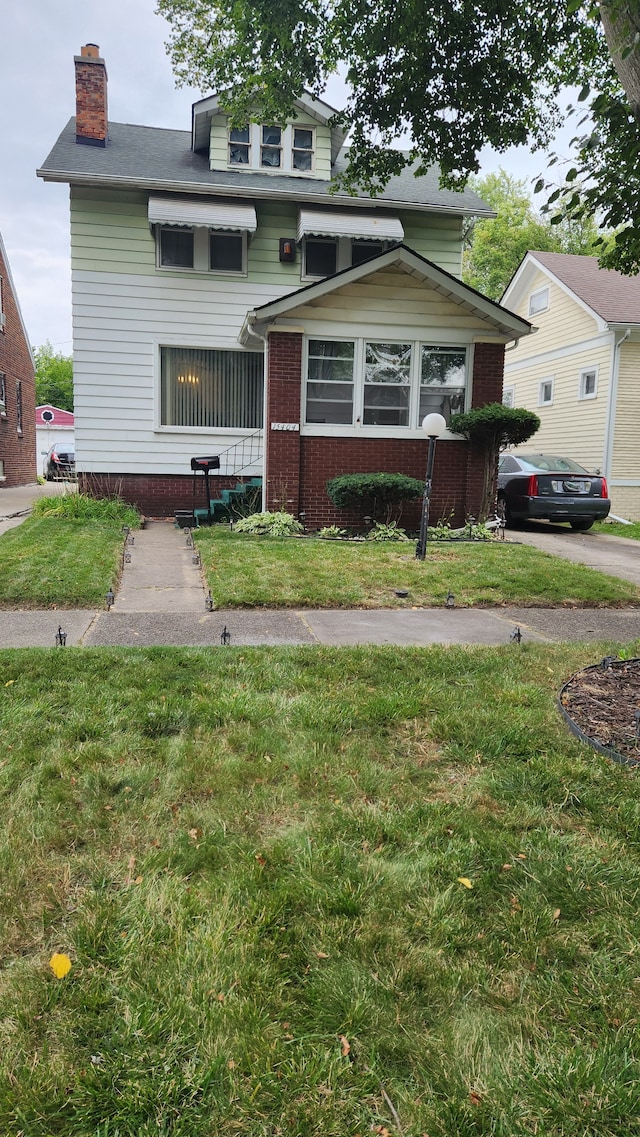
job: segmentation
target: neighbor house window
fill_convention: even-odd
[[[464,412],[466,388],[466,349],[458,347],[423,346],[421,353],[420,398],[419,404],[418,426],[426,415],[435,412],[443,415],[448,423],[451,414]]]
[[[228,155],[230,165],[237,165],[246,166],[250,165],[250,128],[248,124],[238,128],[231,128],[229,132]]]
[[[299,171],[308,172],[312,170],[313,164],[314,140],[314,133],[312,129],[296,127],[293,127],[292,150],[292,168]]]
[[[325,423],[351,425],[353,421],[355,344],[351,341],[331,341],[309,340],[308,347],[306,405],[306,422],[311,423]]]
[[[503,389],[502,404],[512,409],[515,405],[515,386],[508,386]]]
[[[0,417],[7,418],[6,403],[6,379],[4,373],[0,373]]]
[[[312,277],[324,277],[334,274],[337,270],[337,263],[338,243],[336,238],[305,238],[303,253],[303,276]]]
[[[246,273],[245,259],[246,241],[244,233],[236,232],[211,231],[209,239],[209,267],[211,271],[234,273]]]
[[[261,138],[260,161],[261,166],[271,168],[280,168],[282,165],[282,128],[278,126],[271,127],[265,126],[261,126]]]
[[[363,421],[364,425],[408,426],[411,385],[411,366],[412,344],[367,342],[365,346],[365,363]]]
[[[595,368],[581,371],[579,389],[579,398],[582,400],[592,399],[596,398],[597,390],[597,372]]]
[[[538,404],[540,406],[553,404],[553,391],[554,383],[553,378],[548,378],[541,381],[539,385]]]
[[[545,287],[536,291],[529,296],[529,307],[528,311],[530,316],[533,316],[548,309],[549,305],[549,288]]]
[[[175,347],[161,347],[161,425],[197,428],[240,428],[251,430],[261,428],[263,420],[263,353]]]
[[[22,434],[23,424],[22,390],[22,385],[21,381],[17,381],[16,386],[16,426],[18,434]]]
[[[4,311],[3,302],[3,279],[0,275],[0,332],[4,332],[5,328],[6,320],[6,316]]]
[[[194,268],[194,230],[173,228],[161,228],[160,233],[160,264],[165,267],[182,268]]]

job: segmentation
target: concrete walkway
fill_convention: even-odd
[[[76,491],[76,483],[61,481],[57,482],[46,482],[42,485],[35,483],[28,485],[8,488],[0,488],[0,535],[10,529],[20,524],[31,511],[33,502],[41,497],[53,497]]]
[[[169,522],[155,521],[133,534],[134,541],[125,548],[131,559],[124,563],[120,588],[112,609],[24,611],[0,611],[0,647],[54,646],[59,627],[65,632],[67,646],[221,646],[225,630],[231,646],[302,644],[332,645],[385,644],[404,646],[426,646],[432,644],[468,644],[505,645],[511,643],[514,632],[519,628],[524,642],[549,642],[603,640],[615,643],[640,639],[640,609],[552,609],[530,608],[460,609],[447,610],[443,608],[357,610],[207,610],[204,578],[193,548],[188,546],[185,533]]]
[[[541,522],[527,522],[522,528],[507,531],[510,539],[533,546],[543,551],[629,581],[640,587],[640,542],[612,535],[590,532],[575,532],[564,526]]]

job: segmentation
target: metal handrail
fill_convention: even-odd
[[[263,457],[263,429],[260,428],[219,453],[220,467],[217,471],[212,471],[212,474],[224,475],[228,476],[238,474],[261,461]]]

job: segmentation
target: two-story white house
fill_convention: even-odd
[[[529,333],[530,323],[464,285],[460,280],[463,230],[467,217],[491,212],[473,192],[453,193],[439,187],[437,170],[416,178],[411,171],[391,180],[379,197],[333,192],[332,179],[346,164],[344,131],[333,126],[336,111],[315,97],[302,96],[290,121],[274,125],[257,122],[232,127],[215,95],[194,104],[190,132],[108,122],[106,69],[97,47],[90,44],[75,58],[77,110],[38,173],[43,179],[70,184],[74,331],[76,463],[81,486],[116,489],[151,515],[165,515],[191,504],[190,459],[200,455],[221,455],[220,487],[257,476],[264,480],[264,505],[304,513],[309,526],[340,520],[325,494],[326,480],[339,473],[388,470],[423,477],[426,450],[421,421],[427,411],[449,413],[502,398],[504,345]],[[481,458],[464,439],[449,435],[438,448],[432,508],[463,515],[477,510]]]

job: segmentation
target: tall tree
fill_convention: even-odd
[[[252,113],[266,121],[280,121],[305,87],[321,97],[329,75],[343,66],[351,93],[340,119],[352,132],[349,168],[342,179],[344,187],[376,190],[410,161],[420,170],[437,163],[444,186],[459,187],[478,169],[480,150],[488,144],[500,152],[512,145],[528,143],[532,148],[547,149],[563,117],[560,102],[565,87],[578,87],[591,117],[588,133],[576,141],[576,161],[567,175],[572,190],[552,186],[551,198],[563,215],[576,218],[605,209],[605,223],[619,231],[607,260],[628,272],[640,268],[640,43],[640,14],[635,0],[375,0],[173,0],[158,0],[158,10],[170,23],[169,49],[178,79],[227,93],[227,108],[239,123]],[[408,156],[390,147],[396,138],[409,131],[414,141]]]
[[[64,410],[73,411],[74,406],[73,385],[73,367],[72,358],[55,351],[48,340],[44,345],[33,349],[36,367],[35,372],[35,380],[36,400],[39,405],[47,403]]]
[[[594,243],[598,237],[597,227],[592,218],[586,217],[578,221],[564,221],[557,225],[551,225],[548,217],[541,217],[534,209],[526,181],[513,178],[503,170],[483,177],[471,179],[473,187],[479,194],[497,213],[496,218],[476,220],[469,234],[464,256],[463,279],[473,287],[494,299],[499,299],[526,252],[530,250],[562,252],[595,255]]]

